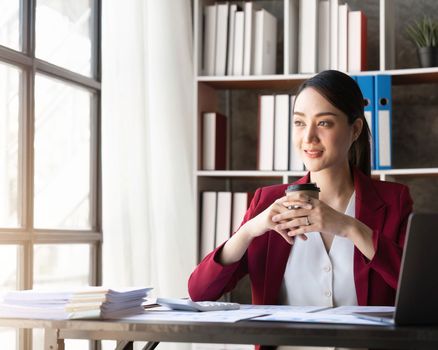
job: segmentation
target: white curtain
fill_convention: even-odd
[[[103,4],[102,47],[102,120],[103,236],[103,282],[112,286],[149,285],[154,287],[155,295],[181,297],[187,296],[187,280],[196,262],[196,236],[193,180],[193,100],[192,28],[190,0],[131,0],[127,1],[105,0]]]

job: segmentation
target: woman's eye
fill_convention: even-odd
[[[299,120],[295,120],[294,122],[294,126],[301,127],[299,126],[304,126],[304,123],[303,122]]]
[[[332,123],[328,121],[321,121],[317,124],[320,126],[327,127],[331,126]]]

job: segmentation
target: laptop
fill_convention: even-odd
[[[359,312],[354,314],[358,317],[396,325],[415,325],[438,324],[438,214],[412,213],[408,219],[407,232],[404,250],[401,263],[401,268],[396,296],[395,309],[394,313],[376,312]]]

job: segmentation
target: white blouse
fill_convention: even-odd
[[[353,271],[354,245],[352,240],[335,235],[328,253],[319,232],[312,232],[307,234],[308,239],[305,241],[299,238],[296,239],[287,262],[280,294],[280,304],[289,305],[306,305],[334,307],[344,305],[357,305],[357,298]],[[345,214],[354,217],[355,213],[355,191],[348,204]],[[277,349],[286,350],[295,349],[321,349],[310,347],[296,347],[282,346]]]

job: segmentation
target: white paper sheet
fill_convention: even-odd
[[[377,326],[388,325],[383,323],[367,320],[361,319],[351,315],[334,314],[320,313],[319,312],[313,313],[299,313],[280,312],[270,315],[253,318],[252,321],[263,321],[286,322],[313,323],[320,323],[343,324],[366,325],[379,325]]]
[[[272,314],[278,312],[298,312],[302,313],[315,312],[328,309],[327,307],[315,306],[302,306],[280,305],[241,305],[241,310],[256,310],[260,312],[263,312],[267,314]]]
[[[339,306],[339,307],[324,309],[326,310],[319,311],[319,313],[329,314],[333,314],[350,315],[354,313],[361,312],[393,312],[395,311],[395,307],[391,306]]]
[[[253,310],[241,310],[216,311],[202,312],[174,311],[154,311],[150,310],[138,315],[123,318],[124,320],[137,321],[168,321],[175,322],[173,321],[190,322],[212,322],[233,323],[242,320],[264,315],[267,313],[263,311]]]

